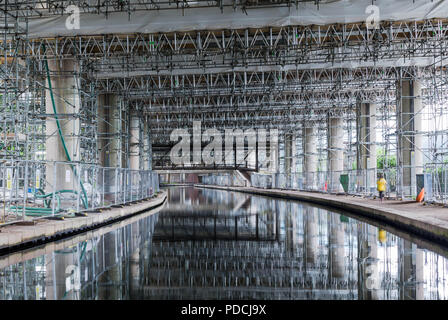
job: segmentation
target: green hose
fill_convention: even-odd
[[[35,189],[35,197],[38,198],[43,199],[45,207],[31,207],[15,206],[11,206],[10,209],[16,211],[25,209],[25,214],[28,216],[46,216],[52,214],[51,202],[53,198],[53,193],[45,194],[42,189]],[[61,207],[60,194],[67,193],[72,193],[77,195],[79,193],[74,190],[65,189],[54,192],[54,197],[57,201],[57,206],[54,213],[58,213],[62,211]]]
[[[54,99],[49,70],[48,64],[46,56],[46,49],[45,44],[42,44],[43,48],[44,56],[44,62],[46,70],[52,105],[55,116],[57,126],[59,135],[63,146],[64,151],[68,161],[70,162],[72,161],[66,146],[64,138],[62,132],[58,117],[58,113],[57,113]],[[84,197],[81,198],[82,201],[85,209],[89,208],[88,207],[88,200],[87,195],[82,182],[80,178],[79,177],[79,181],[82,191]],[[78,178],[78,175],[76,170],[74,166],[70,165],[73,172],[76,178]]]

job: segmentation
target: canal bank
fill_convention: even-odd
[[[434,205],[424,205],[414,202],[409,202],[390,200],[385,201],[382,203],[378,200],[369,199],[358,197],[342,195],[335,195],[307,192],[289,190],[271,189],[263,189],[251,187],[230,187],[218,186],[195,184],[195,187],[217,189],[231,191],[235,191],[253,194],[286,199],[303,201],[326,206],[350,212],[354,214],[383,222],[402,230],[416,234],[424,238],[441,243],[448,246],[448,209]]]
[[[6,225],[0,228],[0,255],[56,240],[107,225],[128,218],[159,206],[165,203],[167,196],[166,191],[161,191],[155,196],[147,199],[105,208],[100,208],[84,217],[82,216],[60,220],[55,220],[43,219],[31,221],[25,221],[18,224]]]

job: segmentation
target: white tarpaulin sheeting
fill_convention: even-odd
[[[66,28],[66,20],[69,15],[45,18],[39,18],[31,19],[29,23],[29,38],[83,35],[146,33],[204,30],[232,29],[266,27],[277,27],[293,25],[321,25],[337,23],[365,22],[372,12],[366,13],[366,8],[372,4],[372,0],[336,0],[325,3],[320,3],[319,8],[312,3],[300,3],[298,9],[295,7],[247,9],[247,15],[240,9],[224,8],[223,14],[219,8],[202,8],[178,10],[142,11],[132,13],[130,18],[127,13],[110,13],[107,19],[104,15],[92,14],[80,14],[80,29],[70,30]],[[379,8],[379,17],[381,21],[418,20],[433,18],[448,18],[448,1],[414,0],[378,0],[373,3]]]

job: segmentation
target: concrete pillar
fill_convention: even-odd
[[[295,172],[296,162],[295,156],[296,154],[296,139],[295,135],[291,134],[285,134],[285,173],[289,175]]]
[[[376,185],[376,170],[377,164],[376,147],[375,142],[376,144],[376,104],[370,103],[359,103],[357,106],[357,169],[362,171],[358,177],[358,186],[362,186],[359,191],[365,191],[369,192],[372,188],[374,189]]]
[[[130,121],[129,150],[130,148],[129,161],[129,165],[130,169],[135,170],[140,170],[140,158],[141,154],[140,149],[140,122],[139,115],[134,111],[131,115]]]
[[[335,118],[329,117],[328,122],[328,159],[329,177],[328,190],[331,192],[339,192],[343,191],[342,187],[339,180],[340,175],[343,168],[343,160],[344,156],[343,147],[343,118]]]
[[[285,149],[284,162],[287,185],[289,187],[295,188],[294,181],[292,175],[296,170],[296,136],[292,134],[285,134],[284,137],[284,143]]]
[[[80,84],[79,80],[74,74],[79,68],[78,63],[72,60],[60,60],[56,61],[48,61],[48,66],[50,71],[55,107],[61,130],[62,135],[71,161],[80,161],[80,142],[79,138],[80,130],[80,121],[78,117],[80,110],[80,94],[78,91]],[[50,90],[46,90],[46,113],[50,115],[46,120],[46,161],[68,161],[58,129],[55,113],[53,107]],[[55,172],[53,164],[50,164],[46,166],[47,192],[62,189],[73,189],[76,185],[74,181],[74,175],[70,166],[66,165],[58,165]],[[46,83],[48,86],[48,79]]]
[[[279,146],[278,135],[274,134],[272,134],[273,130],[271,130],[270,133],[270,141],[269,139],[270,147],[270,161],[269,170],[272,174],[272,188],[275,188],[277,185],[277,173],[279,173]]]
[[[151,138],[149,120],[146,116],[144,122],[143,137],[143,141],[144,139],[143,146],[143,153],[144,164],[143,169],[146,170],[151,170],[152,168],[152,151]]]
[[[401,181],[398,185],[399,190],[402,186],[403,197],[416,195],[416,174],[421,174],[423,170],[422,135],[422,119],[421,82],[408,79],[403,79],[398,84],[400,101],[397,105],[398,154],[398,166],[402,168]]]
[[[305,231],[306,237],[305,235],[306,257],[306,262],[312,264],[317,264],[318,244],[318,208],[311,206],[306,205],[304,208],[305,226]]]
[[[303,128],[304,139],[303,148],[304,159],[303,162],[304,165],[303,170],[305,177],[305,187],[309,189],[313,189],[316,187],[317,179],[317,130],[314,126],[310,128]]]
[[[121,141],[119,111],[117,96],[112,94],[103,94],[98,96],[98,136],[99,160],[99,165],[106,167],[122,167],[120,149],[121,151]]]

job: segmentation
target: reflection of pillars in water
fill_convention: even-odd
[[[130,233],[131,241],[130,248],[129,252],[132,252],[129,259],[129,273],[130,277],[129,286],[129,293],[130,299],[134,300],[139,299],[140,275],[140,265],[139,267],[140,259],[140,240],[143,236],[140,231],[140,223],[142,223],[142,231],[145,230],[150,233],[150,229],[144,227],[148,220],[144,220],[130,225]]]
[[[100,255],[99,259],[103,259],[103,273],[99,275],[98,280],[98,299],[103,300],[115,300],[119,299],[119,286],[118,288],[115,286],[119,285],[120,273],[118,254],[117,237],[118,233],[117,231],[113,231],[103,235],[102,240],[103,244],[102,257]]]
[[[286,205],[287,211],[286,209],[285,216],[285,226],[286,234],[285,241],[286,249],[292,252],[293,252],[297,243],[297,231],[296,222],[297,218],[296,213],[294,209],[297,208],[297,205],[287,201]]]
[[[361,300],[378,300],[378,292],[380,284],[378,264],[377,228],[373,226],[367,225],[363,223],[358,223],[358,298]]]
[[[416,249],[415,258],[416,272],[416,299],[419,300],[424,300],[424,250],[417,248]]]
[[[424,280],[423,269],[424,265],[423,256],[423,250],[417,248],[417,246],[409,241],[403,239],[401,242],[401,246],[399,251],[400,255],[399,259],[400,289],[400,298],[404,300],[413,300],[415,299],[420,300],[424,299]]]
[[[267,235],[269,238],[274,236],[274,229],[275,231],[274,224],[275,208],[275,204],[276,200],[272,200],[270,208],[273,208],[267,212],[266,215],[266,229]]]
[[[129,260],[130,272],[130,284],[129,282],[130,288],[129,292],[130,298],[131,300],[135,300],[139,299],[140,277],[140,268],[139,264],[140,260],[140,250],[136,249],[132,255],[131,255]]]
[[[408,279],[409,281],[412,273],[412,259],[411,255],[412,249],[412,243],[406,240],[402,239],[399,242],[399,257],[398,255],[399,262],[398,266],[399,270],[400,284],[399,289],[400,287],[400,299],[404,300],[413,299],[412,290],[409,290]]]
[[[64,249],[66,250],[56,251],[50,254],[45,255],[46,267],[46,287],[45,291],[47,300],[58,300],[62,299],[69,300],[79,299],[79,272],[77,259],[78,253],[71,249]]]
[[[181,202],[179,203],[184,204],[185,204],[186,201],[185,192],[186,189],[184,188],[179,189],[181,190]]]
[[[143,280],[141,281],[144,285],[148,285],[150,280],[150,270],[151,249],[152,243],[150,238],[149,240],[145,242],[142,248],[142,260],[143,258],[142,265],[142,276]]]
[[[337,278],[343,278],[345,275],[345,259],[344,236],[344,224],[340,220],[340,216],[337,214],[329,213],[330,230],[329,237],[330,259],[330,265],[331,273],[332,277]]]
[[[280,239],[280,222],[281,224],[279,212],[280,210],[279,205],[279,201],[276,201],[275,204],[275,232],[276,240],[279,241]]]
[[[317,263],[318,241],[318,233],[317,212],[317,208],[310,206],[304,206],[305,232],[305,238],[306,260],[307,263],[315,264]]]

